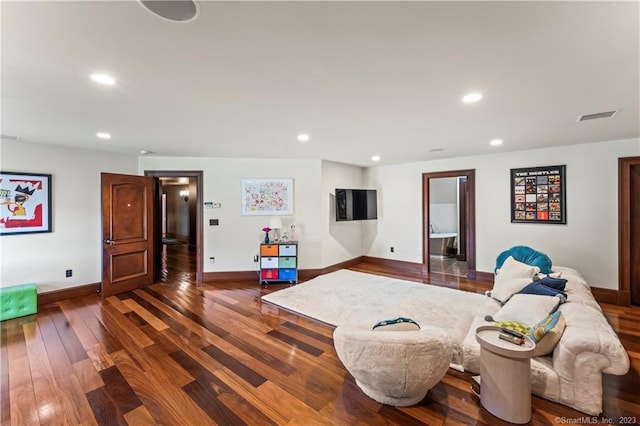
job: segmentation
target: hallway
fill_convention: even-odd
[[[189,285],[195,287],[196,279],[196,250],[195,246],[185,243],[162,243],[161,269],[161,273],[159,282],[176,284],[180,286]]]

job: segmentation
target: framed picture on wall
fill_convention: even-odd
[[[511,223],[519,223],[566,224],[566,198],[565,165],[553,166],[511,169]]]
[[[0,235],[4,235],[51,232],[51,174],[0,172]]]
[[[292,215],[294,211],[294,196],[293,179],[287,178],[243,178],[241,181],[241,201],[242,199],[241,212],[242,215],[271,215],[275,216]]]

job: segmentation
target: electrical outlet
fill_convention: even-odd
[[[259,261],[259,257],[258,255],[254,255],[253,260],[254,262],[258,262]]]
[[[390,247],[390,252],[393,253],[394,251],[394,247]]]
[[[210,257],[210,264],[214,264],[215,262],[215,257]]]
[[[72,269],[67,269],[65,272],[65,277],[70,278],[68,277],[72,277],[73,271],[72,273]]]

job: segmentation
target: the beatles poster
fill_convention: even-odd
[[[531,223],[566,224],[566,198],[565,165],[555,166],[511,169],[511,223]]]

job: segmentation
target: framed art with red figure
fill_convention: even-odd
[[[51,174],[6,172],[2,171],[0,175],[0,235],[4,235],[51,232]]]

